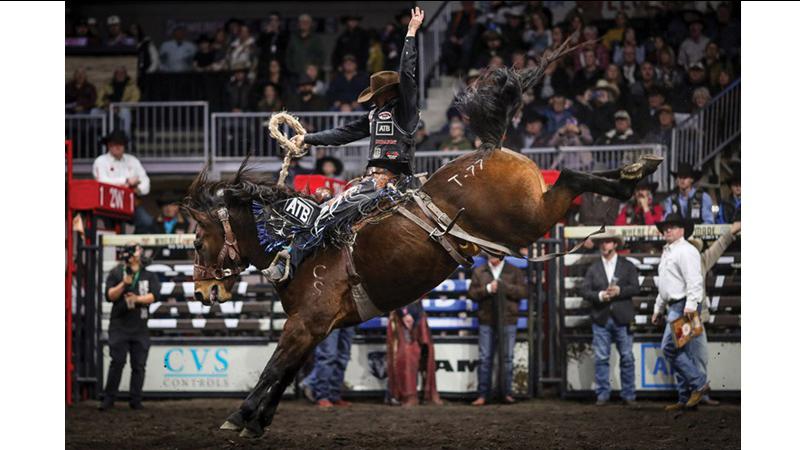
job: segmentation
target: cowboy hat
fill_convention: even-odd
[[[676,225],[684,229],[684,238],[687,239],[691,236],[694,230],[694,224],[690,221],[683,218],[680,214],[676,213],[671,213],[664,218],[664,220],[655,224],[659,232],[663,234],[664,232],[664,227],[667,225]]]
[[[641,179],[637,184],[634,189],[646,189],[652,191],[650,192],[655,192],[659,186],[659,182],[653,182],[649,181],[646,179]]]
[[[374,96],[381,93],[394,86],[399,86],[399,73],[394,71],[380,71],[371,75],[370,80],[370,86],[360,93],[357,100],[360,103],[367,103],[372,100]]]
[[[594,88],[596,90],[605,90],[613,94],[616,98],[620,96],[620,91],[618,87],[604,79],[599,79]]]
[[[604,232],[590,237],[592,241],[599,242],[609,240],[616,241],[619,247],[625,243],[623,239],[618,233],[608,230]]]
[[[101,139],[101,144],[107,145],[110,143],[116,143],[124,145],[127,145],[128,141],[128,138],[125,132],[119,129],[117,129],[112,131],[107,135]]]
[[[700,179],[702,175],[701,171],[694,170],[693,166],[691,164],[682,162],[678,164],[678,169],[674,172],[671,171],[670,174],[674,177],[690,177],[696,180]]]
[[[335,168],[334,176],[341,175],[344,169],[343,163],[340,159],[333,157],[329,156],[325,156],[320,158],[316,160],[315,165],[315,173],[323,174],[322,168],[326,162],[330,162],[334,164]]]
[[[726,180],[726,184],[729,186],[734,185],[741,185],[741,176],[740,172],[736,171]]]

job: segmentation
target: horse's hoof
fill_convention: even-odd
[[[249,422],[241,431],[239,436],[243,438],[254,439],[259,438],[263,435],[264,431],[260,424],[256,421]]]
[[[222,425],[220,429],[224,430],[228,430],[239,431],[243,429],[245,425],[244,420],[242,416],[241,411],[236,411],[230,415]]]
[[[645,165],[640,162],[636,162],[626,166],[621,169],[620,178],[623,180],[636,180],[642,178]]]

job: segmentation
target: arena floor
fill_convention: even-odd
[[[740,407],[738,403],[728,403],[681,414],[670,414],[663,411],[664,402],[641,401],[636,411],[615,405],[599,408],[590,403],[549,399],[521,402],[514,405],[490,405],[479,409],[462,402],[449,402],[443,406],[424,406],[408,409],[361,401],[351,407],[322,411],[302,400],[287,400],[282,403],[272,425],[261,440],[244,440],[234,432],[218,430],[225,417],[237,407],[240,401],[228,399],[146,402],[144,411],[131,411],[125,402],[118,402],[113,410],[103,413],[96,411],[96,402],[86,402],[66,409],[66,449],[133,448],[186,449],[253,448],[325,448],[336,447],[359,448],[548,448],[740,448]]]

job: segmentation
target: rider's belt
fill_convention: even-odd
[[[682,302],[686,300],[686,296],[682,298],[676,299],[672,299],[668,301],[668,305],[673,305]]]

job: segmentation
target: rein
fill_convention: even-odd
[[[237,275],[246,269],[242,264],[240,251],[238,246],[238,242],[230,224],[230,217],[227,208],[223,207],[217,211],[216,215],[222,224],[224,231],[224,244],[217,257],[217,266],[205,266],[199,263],[200,258],[198,252],[195,252],[194,267],[194,280],[208,280],[212,279],[221,280],[232,276]],[[234,269],[227,268],[223,268],[227,256],[235,265]]]

